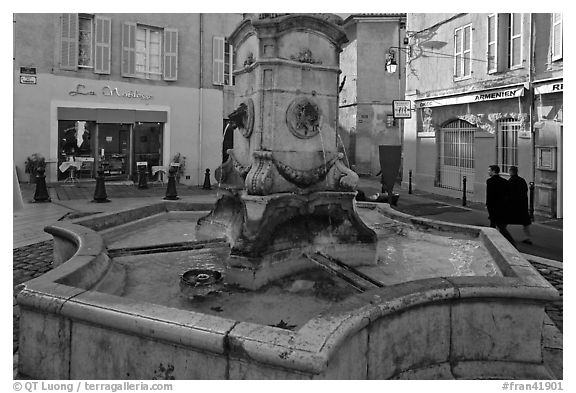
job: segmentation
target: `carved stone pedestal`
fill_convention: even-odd
[[[227,264],[227,269],[224,279],[228,284],[237,284],[248,289],[255,289],[272,281],[310,267],[310,262],[302,258],[302,253],[328,247],[350,250],[349,246],[376,242],[376,234],[360,220],[355,209],[354,200],[356,192],[335,192],[325,191],[302,195],[284,193],[262,196],[249,195],[244,191],[238,193],[230,191],[220,198],[214,210],[207,216],[198,221],[198,232],[211,236],[225,236],[231,244],[231,254]]]

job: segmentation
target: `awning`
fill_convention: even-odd
[[[559,81],[552,83],[550,83],[534,87],[534,93],[537,95],[553,93],[562,93],[563,91],[563,81],[557,82]]]
[[[159,122],[163,123],[167,122],[167,111],[137,110],[112,109],[96,108],[80,108],[58,107],[57,112],[58,120],[94,121],[101,123],[124,123],[147,122]]]
[[[433,98],[429,98],[422,101],[416,101],[416,108],[434,107],[441,106],[454,105],[468,103],[482,102],[486,101],[506,99],[524,96],[524,85],[501,89],[484,91],[466,95],[458,96]]]

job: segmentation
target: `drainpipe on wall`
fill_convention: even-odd
[[[199,15],[199,84],[199,88],[198,92],[199,100],[199,116],[198,139],[198,170],[197,177],[198,187],[201,183],[203,157],[202,153],[203,131],[203,99],[202,95],[203,79],[203,15],[201,12]]]
[[[533,15],[534,14],[530,13],[530,22],[529,49],[530,53],[529,58],[528,92],[530,101],[529,104],[529,120],[531,136],[532,142],[531,140],[532,158],[531,173],[532,181],[535,182],[536,166],[536,140],[535,142],[536,135],[534,127],[534,121],[533,117],[534,109],[534,94],[532,82],[534,59],[535,54],[534,51],[534,40],[535,32]]]

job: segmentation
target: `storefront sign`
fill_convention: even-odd
[[[393,116],[396,120],[396,118],[403,119],[410,119],[411,117],[411,101],[407,100],[393,100]]]
[[[151,100],[153,96],[134,90],[123,91],[116,87],[112,87],[107,85],[103,87],[101,91],[102,95],[110,97],[114,96],[132,99]],[[96,95],[95,91],[87,89],[84,84],[77,84],[75,90],[69,91],[69,95],[73,96],[82,95]]]
[[[129,98],[133,98],[145,100],[149,100],[153,98],[151,97],[153,96],[142,93],[137,90],[122,91],[115,87],[105,86],[102,90],[103,96],[115,96]]]
[[[555,82],[557,83],[553,83],[539,86],[534,88],[534,92],[538,95],[542,94],[557,93],[562,93],[563,91],[563,82]]]
[[[36,67],[20,67],[20,74],[35,75],[36,75]]]
[[[507,99],[516,97],[520,97],[524,95],[524,86],[519,86],[510,88],[488,91],[462,96],[451,97],[443,98],[429,99],[425,101],[416,102],[416,108],[421,108],[441,106],[462,104],[467,103],[481,102],[494,100]]]
[[[37,84],[37,78],[36,76],[28,75],[20,75],[20,83],[23,84]]]

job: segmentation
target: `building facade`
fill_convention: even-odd
[[[68,175],[61,164],[71,161],[90,163],[82,175],[88,178],[94,177],[99,166],[110,179],[134,179],[138,163],[146,163],[149,169],[179,160],[183,168],[181,181],[188,184],[202,184],[206,167],[214,169],[222,162],[223,120],[231,110],[233,50],[225,39],[242,19],[242,14],[127,14],[14,14],[14,162],[20,181],[25,179],[24,164],[28,156],[38,152],[47,159],[47,182],[63,181]]]
[[[360,175],[377,175],[380,171],[379,146],[401,146],[403,121],[393,118],[392,104],[394,100],[404,99],[405,81],[404,68],[405,52],[399,49],[405,36],[406,14],[352,14],[344,20],[343,26],[349,41],[343,49],[340,56],[340,66],[342,71],[340,79],[339,112],[339,135],[351,167]],[[399,66],[394,74],[387,72],[385,66],[387,58],[393,55]]]
[[[404,172],[413,171],[413,187],[436,193],[460,197],[465,193],[469,200],[484,201],[488,166],[497,163],[506,177],[509,166],[518,166],[520,176],[535,184],[534,208],[537,212],[551,216],[561,214],[561,200],[558,196],[561,185],[561,174],[562,93],[558,91],[558,83],[562,86],[562,20],[559,14],[407,14],[407,50],[410,54],[406,67],[406,98],[412,102],[414,116],[405,122],[403,147],[404,151]]]

